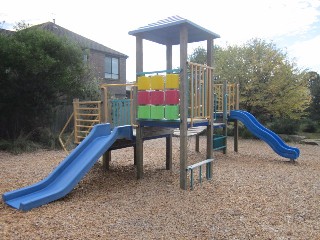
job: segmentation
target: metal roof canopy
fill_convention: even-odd
[[[129,34],[135,36],[139,36],[144,39],[161,44],[166,45],[176,45],[180,44],[180,28],[182,25],[186,25],[188,29],[188,43],[203,41],[207,40],[211,38],[213,39],[220,38],[219,35],[204,28],[186,19],[182,18],[178,16],[174,16],[148,25],[129,32]]]

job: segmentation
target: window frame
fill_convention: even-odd
[[[105,55],[104,62],[104,78],[108,80],[120,80],[120,58],[115,56],[109,55]],[[116,72],[114,69],[114,60],[116,60],[117,66]],[[110,59],[108,63],[107,64],[107,59]],[[109,75],[111,77],[106,77]],[[109,70],[110,72],[107,71]],[[110,71],[109,69],[110,67]]]

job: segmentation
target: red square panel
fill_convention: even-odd
[[[150,93],[151,101],[150,101],[152,105],[163,105],[164,103],[164,92],[162,91],[151,91]]]
[[[167,90],[165,93],[165,104],[168,105],[175,105],[179,104],[179,90]]]
[[[148,91],[138,91],[138,105],[145,105],[150,104],[150,92]]]

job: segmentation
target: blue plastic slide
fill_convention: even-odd
[[[40,206],[56,200],[65,196],[71,191],[92,167],[96,162],[112,145],[117,139],[125,138],[129,139],[133,138],[132,126],[125,126],[114,128],[112,132],[109,124],[99,124],[94,127],[90,133],[53,171],[49,176],[37,183],[30,186],[9,192],[3,194],[3,199],[5,203],[14,208],[26,211]]]
[[[248,112],[239,110],[235,110],[230,112],[230,114],[229,118],[241,121],[249,130],[253,134],[260,139],[264,141],[280,156],[294,160],[298,158],[300,154],[300,150],[297,148],[288,146],[279,136],[267,128],[265,127],[260,123],[258,121],[253,115]]]

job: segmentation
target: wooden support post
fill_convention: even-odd
[[[187,56],[188,34],[188,30],[186,25],[182,25],[180,29],[180,67],[182,70],[180,74],[180,120],[181,118],[180,127],[180,188],[186,190],[187,188],[187,165],[188,161],[187,156],[187,128],[188,106],[187,95],[188,91],[187,64]]]
[[[108,120],[108,110],[107,89],[108,88],[105,87],[101,88],[101,103],[102,101],[101,106],[101,121],[102,123],[106,123]]]
[[[224,125],[223,130],[223,134],[226,138],[227,136],[227,131],[228,115],[228,111],[232,110],[230,109],[228,109],[228,95],[229,93],[227,91],[227,81],[224,81],[223,86],[223,121]],[[227,150],[227,140],[225,137],[225,148],[223,148],[223,153],[226,154]]]
[[[239,133],[238,120],[235,120],[234,125],[234,151],[237,152],[238,152],[238,143]],[[235,109],[238,110],[239,108],[239,99],[240,95],[239,88],[239,84],[237,84],[236,87],[235,100],[236,98]]]
[[[172,45],[166,45],[166,64],[167,70],[171,70],[172,68]]]
[[[137,179],[142,179],[143,177],[143,130],[141,126],[139,125],[136,129],[136,140],[135,155],[136,159],[137,175]],[[138,36],[136,36],[136,72],[142,72],[143,70],[143,41],[142,37]],[[133,106],[136,107],[137,105]]]
[[[238,124],[238,120],[235,120],[234,123],[234,151],[237,152],[238,152],[238,141],[239,131]]]
[[[108,102],[107,89],[108,88],[105,87],[101,88],[101,123],[107,123],[108,119]],[[103,162],[102,164],[105,171],[109,170],[109,163],[111,159],[111,151],[108,151],[103,154]]]
[[[213,114],[214,101],[213,92],[213,75],[208,73],[208,77],[210,77],[210,79],[208,79],[208,97],[209,95],[208,103],[209,107],[208,111],[208,115],[210,116],[209,120],[209,124],[207,127],[207,159],[212,159],[213,157],[213,121],[214,123]],[[209,38],[208,40],[207,38],[207,64],[210,68],[212,66],[213,58],[212,59],[213,45],[213,38]],[[208,165],[208,171],[207,176],[212,176],[213,162],[212,164],[212,160]],[[212,70],[207,70],[210,71]]]
[[[166,137],[166,170],[172,170],[172,135]]]
[[[103,170],[106,171],[110,169],[111,153],[111,151],[109,150],[105,153],[104,153],[102,161]]]
[[[199,137],[200,139],[199,135],[201,134],[196,134],[196,139],[195,150],[196,152],[200,152],[199,147]]]
[[[136,167],[137,163],[137,155],[136,157],[137,151],[136,150],[136,146],[137,145],[133,146],[134,154],[134,164]]]
[[[79,131],[77,124],[78,126],[77,119],[78,119],[79,99],[73,99],[73,107],[74,115],[73,113],[74,119],[74,141],[75,143],[79,143],[80,140],[78,138],[78,129]]]
[[[140,126],[136,128],[136,159],[137,175],[137,179],[142,179],[144,174],[143,171],[143,148],[142,129]]]

